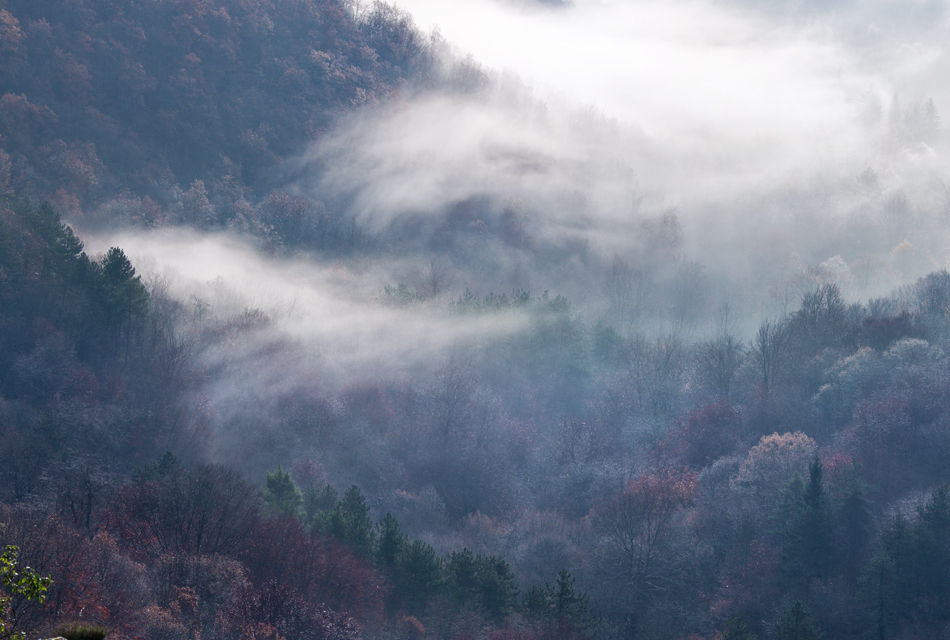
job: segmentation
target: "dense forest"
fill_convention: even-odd
[[[339,2],[135,2],[91,1],[3,2],[0,6],[0,115],[0,193],[51,201],[64,215],[112,224],[125,221],[146,225],[183,223],[205,228],[226,227],[252,233],[274,244],[286,237],[293,243],[313,245],[344,243],[347,229],[320,204],[295,202],[284,193],[266,197],[295,170],[290,160],[342,113],[358,106],[396,98],[408,80],[418,79],[448,87],[460,77],[432,61],[432,51],[440,47],[417,31],[406,14],[377,3],[356,22]]]
[[[200,402],[191,391],[211,376],[194,353],[258,330],[268,318],[206,319],[146,288],[120,248],[92,260],[52,208],[15,200],[3,208],[3,536],[35,570],[54,579],[44,605],[12,608],[17,628],[29,629],[75,619],[101,624],[129,637],[216,637],[501,636],[709,637],[729,627],[784,638],[782,629],[794,615],[834,637],[941,635],[947,629],[946,582],[950,574],[947,415],[947,327],[950,320],[950,276],[940,271],[869,307],[844,302],[834,286],[823,286],[803,299],[801,309],[778,322],[766,322],[748,344],[727,331],[698,344],[675,338],[624,339],[606,324],[585,324],[565,298],[518,293],[452,300],[440,314],[527,314],[524,329],[466,361],[447,361],[428,384],[354,384],[335,395],[288,395],[267,430],[245,427],[245,444],[289,465],[254,474],[201,460],[209,434]],[[415,304],[405,286],[384,291],[380,304]],[[327,481],[342,476],[357,481],[347,489]]]
[[[610,227],[594,214],[603,203],[579,188],[536,197],[564,181],[603,187],[588,171],[628,176],[620,158],[551,161],[513,149],[482,149],[506,175],[555,176],[504,197],[460,191],[448,204],[375,216],[356,183],[386,172],[353,149],[388,149],[383,123],[414,114],[415,104],[519,110],[540,122],[546,107],[521,85],[478,66],[395,7],[321,0],[0,0],[0,545],[0,636],[133,639],[350,640],[775,640],[946,638],[950,629],[950,273],[942,268],[950,200],[869,167],[841,182],[774,190],[734,206],[772,212],[743,238],[772,238],[787,254],[748,257],[750,276],[716,266],[689,238],[698,226],[672,207],[632,201],[626,218]],[[909,149],[943,152],[940,120],[933,98],[919,96],[881,116],[886,152],[905,160]],[[181,250],[230,265],[229,277],[162,270]],[[602,147],[620,128],[590,115],[581,126]],[[241,274],[238,263],[264,274],[259,282]],[[796,232],[781,230],[787,209]],[[842,218],[818,220],[828,206]]]

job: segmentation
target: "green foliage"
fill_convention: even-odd
[[[401,603],[411,615],[421,615],[432,597],[438,592],[443,580],[443,565],[442,560],[431,546],[418,539],[410,543],[407,536],[401,532],[398,522],[390,512],[375,525],[375,555],[376,565],[389,577],[396,591],[396,601]]]
[[[376,524],[376,550],[375,554],[377,566],[385,570],[392,571],[396,566],[397,560],[407,545],[407,536],[400,531],[398,520],[388,512],[385,517]]]
[[[112,328],[117,351],[124,332],[125,344],[125,352],[127,357],[134,324],[143,319],[148,307],[149,299],[148,293],[131,263],[121,249],[114,247],[109,249],[101,264],[101,300],[106,322]]]
[[[442,561],[431,546],[419,540],[415,540],[410,544],[404,544],[395,559],[394,573],[393,579],[399,593],[403,599],[409,612],[415,615],[421,613],[428,602],[436,593],[441,583],[442,577]]]
[[[796,599],[772,627],[772,639],[777,640],[820,640],[823,636],[804,603]]]
[[[601,323],[599,323],[592,328],[593,355],[602,363],[609,363],[613,362],[619,358],[624,345],[623,337],[611,326]]]
[[[338,495],[332,486],[328,484],[321,488],[310,482],[303,493],[303,508],[305,523],[315,530],[321,531],[325,530],[327,518],[329,513],[337,503]]]
[[[452,552],[448,557],[445,566],[446,582],[449,592],[459,604],[473,600],[477,592],[477,570],[478,564],[475,556],[468,548],[460,552]]]
[[[0,596],[0,637],[7,637],[22,640],[26,638],[26,633],[13,631],[16,621],[10,621],[7,616],[9,607],[13,598],[21,598],[37,601],[41,603],[45,600],[47,591],[52,581],[50,577],[42,577],[29,567],[17,568],[19,549],[13,545],[7,545],[0,557],[0,581],[5,595]]]
[[[312,526],[323,534],[333,536],[365,558],[373,558],[375,535],[373,524],[369,517],[369,509],[359,487],[352,485],[344,493],[343,499],[337,502],[328,510],[318,510],[315,515]],[[331,495],[327,494],[325,498],[329,499]]]
[[[823,465],[820,459],[816,454],[809,466],[809,482],[803,487],[794,479],[786,486],[785,507],[788,511],[788,521],[782,541],[782,557],[779,571],[791,588],[802,589],[811,579],[828,577],[833,555],[833,519],[824,485]]]
[[[401,283],[395,287],[388,285],[385,286],[381,296],[377,300],[378,303],[388,306],[398,306],[402,307],[410,305],[417,302],[420,302],[425,298],[418,293],[409,289],[408,285]]]
[[[466,549],[461,552],[453,552],[445,565],[445,578],[450,596],[460,605],[468,604],[475,605],[496,621],[504,620],[514,609],[517,602],[518,588],[513,574],[505,561],[495,556],[474,556],[472,552]]]
[[[755,640],[755,635],[749,630],[748,626],[741,616],[736,615],[729,618],[721,633],[721,640]]]
[[[555,588],[549,590],[554,606],[554,611],[558,618],[569,619],[585,627],[590,624],[587,618],[587,607],[588,599],[585,594],[576,592],[574,588],[575,579],[565,570],[561,570],[558,575]]]
[[[53,632],[55,636],[64,638],[66,640],[104,640],[110,632],[107,628],[98,626],[85,624],[80,622],[73,622],[57,626]]]
[[[543,588],[533,586],[524,596],[521,607],[527,618],[535,623],[576,634],[586,634],[597,626],[597,621],[588,613],[588,598],[586,594],[578,592],[574,589],[575,579],[565,570],[560,570],[555,585],[547,585]]]
[[[23,216],[29,225],[48,246],[49,250],[43,262],[43,273],[48,277],[56,278],[67,284],[72,283],[74,274],[78,271],[76,261],[82,253],[83,243],[74,234],[71,228],[62,222],[59,215],[48,202],[44,202],[38,207],[30,207],[26,201],[20,201],[14,205],[19,214]]]
[[[9,234],[6,228],[6,225],[2,219],[0,219],[0,268],[4,268],[6,272],[13,262],[15,254],[10,242]]]
[[[495,313],[507,310],[526,308],[533,302],[529,292],[519,289],[515,289],[508,293],[497,294],[492,292],[480,300],[470,289],[466,288],[465,292],[455,301],[451,303],[451,308],[458,313]]]
[[[872,528],[873,517],[865,483],[856,473],[852,472],[847,478],[836,502],[835,515],[837,537],[835,552],[835,562],[852,582],[860,575],[870,541]]]
[[[281,514],[295,518],[299,516],[303,500],[303,496],[288,473],[279,464],[275,472],[265,472],[266,485],[265,500],[271,507]]]
[[[899,513],[881,533],[878,552],[872,560],[862,577],[865,597],[874,610],[879,637],[887,637],[889,630],[907,625],[930,624],[946,624],[950,619],[950,515],[950,488],[942,487],[935,491],[930,500],[918,509],[918,519],[912,523]]]
[[[482,567],[478,570],[479,576],[479,592],[478,601],[491,618],[497,621],[505,620],[515,607],[519,590],[515,578],[508,564],[503,559],[496,556],[489,556],[483,560]]]
[[[544,620],[549,616],[553,607],[549,601],[548,594],[549,584],[542,588],[534,585],[522,596],[521,609],[529,619],[536,620]]]
[[[0,339],[0,364],[7,367],[17,356],[33,347],[37,339],[30,331],[37,321],[44,322],[69,338],[69,348],[74,347],[79,361],[99,366],[121,356],[127,361],[143,332],[149,308],[149,294],[122,249],[112,247],[100,262],[92,261],[82,250],[82,243],[47,202],[35,207],[27,200],[15,200],[6,208],[0,206],[4,241],[11,255],[9,260],[0,256],[0,307],[6,317],[4,330],[6,334]],[[0,385],[7,374],[4,366],[0,366]]]
[[[827,509],[827,498],[824,486],[824,479],[823,464],[817,453],[809,464],[809,480],[804,497],[806,507],[814,510]]]
[[[800,474],[796,471],[779,492],[778,499],[770,519],[772,527],[772,533],[778,537],[779,541],[783,543],[798,518],[805,507],[805,494],[806,490],[805,483]]]
[[[133,477],[138,480],[156,480],[175,475],[185,469],[180,459],[167,450],[158,461],[152,464],[147,464],[137,470]]]

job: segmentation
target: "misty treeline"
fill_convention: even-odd
[[[950,322],[950,274],[940,271],[865,305],[846,301],[832,283],[817,286],[787,315],[764,322],[748,339],[734,332],[724,309],[718,331],[701,340],[671,331],[657,336],[618,331],[603,320],[588,321],[564,296],[524,291],[435,299],[406,286],[383,289],[376,305],[455,318],[521,316],[514,330],[461,349],[411,376],[352,379],[337,390],[316,380],[268,388],[266,407],[253,395],[216,423],[213,386],[233,380],[249,349],[277,362],[293,362],[294,340],[256,340],[276,320],[259,310],[220,314],[200,301],[176,302],[156,283],[148,290],[120,248],[92,258],[52,208],[15,200],[2,208],[2,453],[4,542],[19,545],[22,561],[53,580],[45,604],[25,602],[11,611],[18,628],[46,629],[72,619],[109,626],[116,638],[500,637],[711,638],[716,637],[941,637],[949,625],[950,528],[947,335]]]
[[[349,7],[335,0],[151,2],[101,0],[65,1],[4,0],[0,5],[0,194],[51,201],[62,214],[89,224],[132,223],[151,226],[173,223],[238,230],[279,246],[283,240],[325,249],[352,247],[354,230],[319,202],[300,202],[273,191],[297,171],[292,159],[346,111],[396,98],[409,82],[463,92],[483,80],[477,65],[463,61],[445,62],[443,41],[420,33],[406,13],[380,2]]]
[[[391,166],[360,153],[422,132],[388,123],[415,112],[415,93],[478,94],[495,128],[498,103],[514,111],[518,129],[551,134],[544,105],[513,90],[490,104],[489,75],[387,5],[310,0],[172,1],[0,0],[0,359],[0,542],[18,545],[20,562],[53,579],[45,603],[16,599],[3,614],[15,629],[46,632],[71,621],[105,625],[115,638],[386,638],[468,640],[795,638],[945,638],[950,632],[950,374],[950,283],[943,240],[950,225],[950,189],[925,160],[943,149],[940,114],[927,94],[898,96],[872,116],[881,152],[854,172],[834,170],[800,183],[756,184],[743,197],[681,212],[641,198],[626,156],[607,142],[625,133],[604,117],[576,118],[570,125],[588,136],[577,155],[540,152],[529,144],[479,144],[478,163],[503,167],[487,181],[520,175],[528,187],[473,188],[458,176],[419,210],[384,211],[386,199],[361,201],[360,182],[385,178]],[[266,308],[225,278],[185,295],[174,278],[136,264],[117,246],[92,256],[62,216],[86,228],[192,229],[241,234],[270,256],[302,252],[323,270],[343,272],[355,290],[379,280],[379,288],[340,319],[304,308],[306,322],[357,327],[371,315],[368,345],[314,340],[294,324],[294,310]],[[430,347],[414,354],[380,326],[425,326]],[[448,100],[419,106],[425,124],[471,105]],[[405,191],[426,193],[418,174],[393,172]],[[343,122],[329,151],[310,147]],[[319,182],[334,169],[351,173],[334,186]]]
[[[466,628],[498,636],[579,637],[596,622],[587,610],[587,599],[566,570],[522,595],[510,565],[501,557],[459,549],[443,555],[421,539],[410,539],[392,513],[375,519],[359,487],[352,485],[339,495],[316,462],[296,459],[293,478],[279,466],[255,479],[263,491],[234,468],[208,462],[207,426],[200,399],[204,377],[193,349],[240,336],[251,325],[193,327],[211,333],[202,337],[180,335],[180,310],[157,291],[148,291],[121,248],[90,259],[79,240],[47,203],[37,207],[22,199],[0,207],[0,321],[2,325],[0,396],[0,475],[3,487],[0,538],[26,574],[53,579],[41,600],[25,589],[13,589],[3,608],[3,633],[59,633],[103,624],[117,638],[358,638],[366,634],[421,638],[428,633],[450,638]],[[170,448],[190,457],[187,464],[169,452]]]

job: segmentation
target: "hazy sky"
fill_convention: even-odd
[[[560,92],[581,103],[590,103],[610,116],[637,123],[649,133],[661,136],[692,130],[728,131],[734,134],[816,133],[816,129],[848,126],[867,100],[889,100],[894,90],[907,90],[915,82],[925,83],[945,68],[946,35],[950,35],[945,2],[863,2],[859,8],[845,2],[815,3],[816,10],[767,15],[752,9],[758,5],[778,7],[784,3],[717,3],[706,0],[577,0],[566,6],[551,6],[540,2],[493,0],[404,0],[398,4],[408,10],[424,30],[437,27],[445,38],[489,67],[516,72],[543,95]],[[914,14],[922,6],[932,7],[928,13]],[[906,20],[894,20],[893,12]]]
[[[529,0],[403,0],[400,4],[423,30],[438,28],[447,43],[491,72],[494,87],[478,97],[410,92],[394,104],[353,112],[313,145],[307,156],[316,169],[296,186],[318,198],[343,194],[359,223],[379,233],[400,217],[431,218],[433,230],[456,203],[479,198],[496,203],[513,203],[535,244],[517,249],[490,235],[464,237],[483,264],[447,257],[459,294],[470,282],[502,292],[514,286],[565,293],[575,299],[602,291],[605,264],[616,254],[634,265],[644,250],[642,221],[673,207],[683,224],[686,258],[701,261],[715,288],[761,297],[811,265],[839,263],[845,272],[862,270],[877,295],[948,262],[947,242],[925,225],[939,209],[941,179],[950,184],[946,145],[894,139],[888,119],[892,96],[898,92],[904,106],[931,97],[950,114],[946,46],[950,39],[947,2],[783,3],[719,2],[704,0],[580,0],[561,7]],[[485,327],[419,329],[421,317],[396,321],[373,302],[384,284],[418,280],[431,255],[404,253],[329,268],[298,262],[272,262],[226,236],[175,239],[155,235],[114,239],[136,255],[162,256],[154,270],[187,273],[196,286],[220,277],[258,308],[297,302],[307,321],[284,325],[287,332],[323,344],[371,344],[365,353],[393,352],[392,359],[455,343],[466,335],[484,335]],[[869,166],[881,176],[877,192],[863,192],[855,177]],[[899,212],[887,214],[887,203],[896,193]],[[420,344],[419,332],[441,337]]]
[[[494,73],[499,88],[493,100],[425,96],[406,99],[394,109],[358,114],[344,122],[311,150],[326,171],[314,179],[322,191],[351,194],[356,216],[371,228],[383,228],[402,214],[439,216],[454,203],[480,195],[519,200],[539,215],[538,232],[557,239],[570,234],[606,254],[634,243],[636,214],[675,206],[686,230],[686,245],[702,250],[705,263],[729,262],[758,239],[736,233],[768,222],[786,239],[780,261],[801,255],[806,267],[848,252],[891,250],[903,240],[904,229],[892,232],[879,248],[835,246],[834,239],[812,222],[866,215],[865,229],[871,230],[887,196],[906,191],[909,214],[933,210],[950,175],[944,136],[927,141],[894,134],[892,100],[897,94],[901,110],[933,98],[939,109],[950,103],[946,48],[950,38],[950,5],[945,2],[712,2],[705,0],[579,0],[561,7],[530,0],[404,0],[401,4],[424,30],[437,29],[446,41]],[[881,177],[875,195],[863,193],[855,178],[868,167]],[[935,257],[929,246],[919,264],[945,266],[945,252]],[[904,270],[898,279],[918,277],[919,270]],[[913,251],[924,251],[919,240],[911,240]]]
[[[315,257],[271,258],[236,236],[185,231],[131,231],[88,238],[91,253],[122,245],[143,274],[165,278],[170,294],[190,306],[203,300],[223,319],[240,317],[245,309],[262,309],[272,321],[263,328],[223,337],[201,356],[210,370],[219,371],[210,393],[223,430],[231,414],[256,411],[283,393],[316,385],[338,388],[354,378],[429,375],[452,356],[523,329],[528,319],[516,313],[478,317],[453,316],[444,306],[471,285],[478,296],[519,288],[567,295],[593,324],[608,308],[605,284],[610,263],[620,258],[643,274],[650,308],[627,331],[663,330],[677,303],[701,305],[698,331],[710,330],[719,304],[730,303],[747,337],[763,318],[793,310],[802,292],[816,283],[810,268],[843,285],[849,299],[883,294],[932,270],[949,266],[950,174],[945,142],[950,116],[946,47],[950,37],[947,2],[836,2],[834,10],[770,3],[767,14],[752,2],[578,0],[562,8],[525,0],[401,0],[422,30],[438,27],[445,41],[491,72],[490,87],[477,96],[410,90],[394,102],[354,111],[313,144],[303,158],[313,169],[287,187],[326,201],[384,239],[381,252],[328,262]],[[945,114],[944,134],[926,144],[895,131],[889,111],[895,92],[905,106],[932,97]],[[386,283],[419,286],[432,259],[446,266],[449,280],[441,301],[397,309],[376,303]],[[682,254],[655,250],[657,222],[672,210],[682,225]],[[513,238],[499,221],[503,207],[516,212],[524,235]],[[454,216],[454,207],[467,202],[486,220]],[[863,186],[856,177],[870,166],[880,182]],[[407,231],[387,233],[408,219]]]
[[[639,188],[676,205],[739,194],[834,171],[851,176],[869,165],[891,170],[880,157],[892,95],[919,102],[932,95],[939,106],[948,95],[946,43],[950,42],[947,3],[923,2],[816,3],[813,11],[802,3],[767,3],[772,9],[797,5],[797,10],[761,12],[758,3],[717,3],[706,0],[580,0],[561,7],[530,0],[405,0],[399,3],[423,30],[438,29],[445,40],[487,68],[517,78],[554,117],[572,112],[589,113],[619,126],[609,142],[578,157],[578,145],[591,140],[590,133],[557,129],[550,120],[522,122],[526,114],[499,114],[487,109],[414,102],[358,127],[349,122],[336,133],[351,157],[341,161],[351,176],[331,175],[332,186],[364,190],[359,215],[379,221],[380,211],[420,208],[419,200],[435,196],[433,185],[450,182],[456,190],[443,195],[449,199],[477,190],[486,179],[504,192],[513,173],[487,153],[478,166],[472,154],[506,139],[519,156],[540,157],[543,163],[589,161],[592,156],[624,163],[634,172]],[[331,167],[342,165],[330,138]],[[407,175],[420,167],[416,180]]]
[[[406,0],[400,4],[409,10],[423,28],[437,26],[445,38],[490,67],[513,70],[544,95],[561,93],[582,104],[589,103],[606,114],[640,126],[650,135],[665,136],[689,131],[742,136],[769,136],[781,130],[810,134],[821,128],[849,126],[855,105],[849,104],[850,92],[869,91],[880,98],[889,90],[877,79],[856,72],[852,58],[819,27],[795,28],[699,0],[682,2],[581,0],[568,7],[506,3],[492,0]]]

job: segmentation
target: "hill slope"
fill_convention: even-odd
[[[150,223],[185,189],[195,187],[183,216],[207,225],[207,189],[228,192],[233,202],[264,193],[286,157],[320,134],[335,114],[396,92],[408,77],[426,67],[423,41],[407,16],[378,2],[357,20],[338,0],[145,1],[87,0],[2,0],[0,10],[0,193],[53,201],[61,211],[73,217],[124,192],[131,198],[150,197],[150,202],[136,202],[137,216]]]

